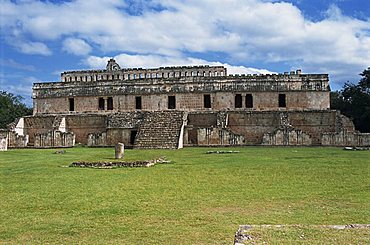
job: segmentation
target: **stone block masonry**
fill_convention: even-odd
[[[115,157],[116,159],[120,159],[124,157],[124,144],[122,143],[117,143],[115,147]]]
[[[8,131],[8,147],[69,147],[77,143],[90,146],[115,146],[119,141],[128,147],[141,148],[165,148],[176,149],[185,146],[203,146],[270,145],[297,146],[320,145],[342,146],[347,144],[351,146],[370,146],[370,136],[356,131],[351,121],[336,111],[330,110],[330,90],[328,74],[304,74],[299,70],[284,74],[244,75],[228,75],[225,66],[195,66],[163,67],[146,69],[138,68],[122,68],[111,58],[106,68],[101,70],[67,71],[62,73],[60,82],[34,83],[33,88],[34,115],[19,119]]]
[[[167,158],[163,157],[162,157],[157,159],[151,160],[138,161],[126,162],[87,162],[83,161],[77,162],[73,162],[69,167],[91,168],[105,169],[109,169],[126,167],[130,168],[143,167],[149,167],[153,166],[157,164],[168,164],[172,162],[165,159]]]
[[[161,111],[171,109],[186,111],[207,111],[233,109],[244,109],[261,111],[266,110],[325,110],[330,108],[329,92],[330,92],[328,74],[303,74],[299,71],[288,74],[245,75],[227,75],[227,69],[221,66],[164,67],[153,69],[120,69],[118,64],[114,60],[110,60],[106,70],[76,71],[62,73],[61,82],[41,83],[35,83],[33,87],[34,114],[78,113],[100,113],[131,112],[136,110],[153,111]],[[170,97],[174,98],[173,108],[169,108]]]
[[[5,130],[0,130],[0,151],[7,151],[8,143],[8,132]]]
[[[176,149],[183,146],[212,146],[263,145],[301,146],[317,145],[332,146],[370,146],[370,134],[364,134],[356,131],[352,123],[338,112],[329,110],[321,111],[288,111],[284,112],[274,111],[241,111],[237,110],[231,111],[193,112],[186,113],[182,111],[172,110],[156,112],[141,111],[124,113],[100,114],[80,114],[64,115],[65,120],[60,119],[60,115],[54,115],[32,116],[24,118],[25,126],[21,136],[12,131],[8,135],[9,147],[20,147],[31,146],[40,148],[51,147],[70,147],[77,143],[93,146],[114,146],[121,141],[125,146],[139,148],[165,148]],[[35,124],[42,130],[35,130]],[[67,132],[62,132],[58,129],[63,129]]]
[[[164,111],[162,112],[153,112],[146,115],[140,128],[139,129],[136,140],[135,145],[136,148],[162,148],[177,149],[179,146],[179,140],[180,136],[181,128],[183,124],[183,112],[173,111]]]
[[[34,147],[38,148],[67,147],[71,147],[75,145],[75,136],[73,133],[69,133],[57,131],[50,131],[46,133],[35,134],[35,136]]]

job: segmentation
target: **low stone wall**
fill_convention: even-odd
[[[206,146],[207,145],[242,145],[246,142],[243,136],[235,134],[228,129],[224,128],[200,128],[196,131],[198,131],[198,145]]]
[[[90,146],[107,146],[107,133],[105,132],[101,132],[103,133],[94,133],[88,134],[88,138],[87,145]]]
[[[66,133],[58,131],[50,131],[46,133],[36,134],[35,135],[34,147],[37,148],[41,148],[60,147],[73,147],[75,144],[75,135],[72,133]]]
[[[262,145],[288,146],[307,146],[312,145],[312,143],[311,136],[305,133],[301,130],[297,130],[292,128],[279,128],[273,132],[264,134],[263,139]]]
[[[0,130],[0,151],[7,151],[8,143],[8,132],[5,130]]]
[[[321,139],[322,145],[329,146],[356,146],[363,147],[370,146],[370,133],[368,133],[348,132],[347,130],[342,130],[342,131],[335,133],[323,133],[321,137]]]
[[[27,146],[28,146],[29,140],[29,135],[20,135],[14,131],[12,131],[8,133],[8,147],[11,148],[23,148]]]

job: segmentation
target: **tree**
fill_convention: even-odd
[[[369,96],[370,92],[370,66],[369,68],[363,71],[360,75],[364,77],[359,81],[359,86],[363,92],[368,94]]]
[[[26,105],[21,102],[23,99],[20,95],[17,96],[11,93],[6,92],[0,90],[0,128],[6,128],[8,124],[14,122],[16,118],[18,118],[27,115],[31,115],[32,113],[32,109],[27,107]]]
[[[343,114],[352,119],[356,128],[357,129],[362,132],[370,132],[370,66],[359,75],[363,76],[357,85],[348,82],[344,84],[342,90],[335,92],[331,92],[331,108],[340,110]]]

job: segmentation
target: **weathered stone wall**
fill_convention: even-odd
[[[187,124],[192,126],[195,127],[212,127],[217,126],[217,117],[218,113],[216,112],[212,112],[208,113],[189,113],[188,115],[188,119]]]
[[[99,133],[92,133],[88,134],[87,143],[88,146],[95,146],[93,147],[100,146],[108,146],[107,141],[107,134],[106,132],[103,132]]]
[[[326,144],[337,145],[341,145],[338,140],[328,139],[329,135],[335,134],[344,128],[349,132],[354,132],[354,127],[350,120],[342,115],[337,111],[265,111],[261,112],[239,111],[226,111],[215,113],[189,113],[188,120],[188,124],[185,131],[184,140],[184,145],[229,145],[229,142],[239,142],[235,144],[256,145],[322,145],[322,133],[328,133],[325,139]],[[231,133],[240,138],[237,140],[232,140],[234,136],[220,133],[223,129],[227,129]],[[358,139],[366,143],[367,139],[363,136]],[[348,134],[348,141],[351,136]]]
[[[312,145],[312,141],[311,136],[307,134],[301,130],[297,130],[291,127],[291,128],[287,127],[283,128],[283,127],[278,129],[271,133],[267,133],[263,135],[262,145],[284,146],[308,146]]]
[[[146,111],[159,111],[168,110],[168,96],[176,96],[176,109],[186,111],[216,111],[229,109],[234,110],[248,111],[281,110],[302,110],[303,107],[306,110],[316,110],[329,109],[330,98],[328,92],[308,92],[302,91],[286,92],[286,107],[283,108],[279,107],[278,100],[279,93],[273,92],[261,92],[247,93],[253,95],[253,108],[246,108],[245,101],[246,92],[237,92],[197,93],[172,93],[158,94],[140,95],[142,105],[141,110]],[[113,109],[107,110],[107,103],[105,103],[105,110],[99,110],[99,98],[103,98],[107,101],[108,96],[91,96],[81,97],[83,96],[74,97],[74,112],[69,112],[69,105],[68,98],[44,98],[37,100],[35,114],[55,113],[99,113],[103,114],[119,112],[127,112],[136,110],[135,99],[138,95],[119,95],[115,96],[111,96],[113,101]],[[235,103],[235,98],[236,94],[242,94],[242,108],[236,108]],[[211,100],[211,108],[205,108],[204,103],[204,95],[209,95]]]
[[[25,147],[28,145],[29,141],[29,137],[26,131],[25,123],[25,119],[23,118],[18,118],[12,123],[8,125],[8,148],[20,148]]]
[[[58,131],[49,131],[45,133],[36,133],[34,136],[34,147],[37,148],[42,148],[61,147],[71,147],[75,145],[75,135],[72,133],[66,133]]]
[[[327,74],[299,74],[301,73],[237,76],[207,76],[208,69],[226,69],[218,67],[214,68],[205,68],[205,72],[191,72],[189,76],[156,77],[152,78],[145,76],[134,81],[114,79],[112,74],[117,71],[106,70],[107,74],[96,81],[85,81],[83,76],[77,75],[77,81],[49,83],[37,83],[33,85],[34,114],[53,113],[65,113],[70,112],[69,99],[74,99],[74,112],[93,112],[106,113],[136,110],[135,103],[135,96],[142,96],[142,110],[168,110],[168,95],[176,96],[176,109],[187,111],[201,110],[201,111],[235,109],[235,95],[240,94],[243,100],[242,105],[245,110],[245,96],[250,93],[253,97],[253,110],[279,110],[278,97],[280,93],[286,94],[286,110],[321,110],[329,108],[329,83]],[[211,108],[204,108],[204,95],[211,95]],[[113,110],[108,110],[107,101],[110,96],[113,100]],[[99,109],[99,98],[104,98],[105,102],[104,110]],[[81,70],[77,72],[68,72],[68,74],[80,74]],[[216,73],[221,75],[221,70]]]
[[[176,144],[199,145],[238,145],[242,144],[293,145],[319,145],[323,142],[340,142],[332,135],[344,130],[350,133],[355,133],[352,122],[335,111],[330,111],[330,90],[328,74],[303,74],[299,71],[281,74],[251,75],[237,75],[227,76],[227,68],[220,66],[163,67],[150,69],[123,69],[111,58],[105,70],[71,71],[62,73],[61,82],[49,83],[37,83],[33,85],[34,113],[35,117],[26,117],[20,135],[29,136],[31,146],[36,135],[45,135],[47,143],[49,132],[74,132],[76,142],[93,146],[114,145],[119,142],[140,147],[167,147],[162,138],[168,138],[168,148],[173,148]],[[175,103],[169,103],[175,96]],[[157,116],[163,121],[159,121],[153,115]],[[322,137],[323,132],[329,134]],[[187,114],[187,119],[181,118]],[[345,134],[350,138],[352,134]]]
[[[8,134],[8,147],[11,148],[22,148],[28,146],[29,140],[29,135],[20,135],[17,133],[13,131],[10,131]]]
[[[246,140],[246,144],[252,144],[250,145],[258,144],[262,143],[262,138],[264,133],[274,131],[279,125],[279,118],[277,113],[273,112],[244,112],[232,112],[228,113],[228,126],[235,134],[243,135]]]
[[[351,132],[344,129],[343,131],[332,133],[323,133],[321,139],[322,145],[329,146],[351,146],[366,147],[370,146],[370,133]]]
[[[312,144],[316,145],[320,145],[321,139],[321,133],[326,132],[335,132],[337,123],[337,111],[285,111],[287,112],[279,111],[265,111],[263,112],[232,112],[228,113],[228,126],[233,132],[244,136],[246,140],[246,144],[261,144],[263,141],[263,135],[266,133],[272,133],[278,129],[282,125],[281,118],[281,113],[286,113],[289,123],[294,129],[299,130],[311,136]]]
[[[107,125],[106,130],[101,132],[89,133],[87,143],[88,146],[113,146],[119,142],[124,143],[124,145],[132,147],[134,138],[133,134],[137,133],[138,128],[140,127],[144,119],[148,112],[141,112],[139,111],[137,112],[117,113],[113,114],[109,114],[105,116],[107,121]]]
[[[137,111],[135,112],[131,112],[121,113],[111,114],[107,115],[107,127],[111,129],[115,129],[120,128],[127,129],[138,128],[142,122],[144,118],[148,112]]]
[[[125,146],[129,146],[133,147],[133,145],[131,141],[131,135],[133,131],[137,131],[137,128],[136,130],[132,129],[108,129],[107,132],[107,145],[112,146],[113,146],[119,142],[123,143]]]
[[[175,148],[182,144],[187,145],[295,145],[369,146],[370,135],[358,133],[349,119],[343,116],[337,111],[326,110],[322,111],[256,111],[238,110],[202,112],[198,111],[186,113],[174,109],[160,112],[141,111],[122,113],[100,114],[67,114],[30,116],[23,119],[23,127],[18,129],[18,134],[12,129],[8,135],[8,147],[23,147],[27,146],[42,147],[64,147],[73,146],[75,142],[91,146],[114,146],[117,142],[121,142],[128,146],[147,148],[150,147]]]
[[[80,143],[86,145],[87,145],[88,141],[88,136],[89,134],[100,133],[105,131],[107,127],[107,118],[105,115],[83,114],[78,114],[76,115],[70,115],[66,116],[66,120],[67,130],[68,132],[72,132],[76,135],[75,136],[76,143]]]
[[[0,151],[7,151],[8,145],[8,132],[5,130],[1,130],[0,128]]]
[[[24,117],[24,134],[29,136],[29,143],[32,145],[34,142],[34,137],[36,133],[39,134],[43,134],[48,132],[54,130],[54,123],[56,118],[55,115],[39,115],[41,116],[33,117]]]
[[[133,147],[133,142],[131,142],[131,136],[133,131],[137,131],[138,130],[128,129],[117,128],[113,129],[106,129],[108,130],[100,133],[92,133],[88,134],[87,145],[96,147],[99,146],[101,147],[106,146],[114,146],[119,142],[123,143],[126,147],[127,146]]]
[[[61,113],[66,112],[69,110],[68,97],[57,97],[53,98],[42,98],[34,99],[33,102],[33,114],[44,114]]]
[[[197,134],[198,136],[197,141],[198,145],[203,146],[207,146],[207,145],[211,146],[214,145],[223,145],[227,146],[232,145],[243,145],[245,144],[245,140],[243,136],[235,134],[229,130],[228,129],[220,128],[216,127],[218,128],[198,128],[197,130]]]
[[[121,69],[114,61],[112,62],[116,64],[108,64],[107,69],[103,70],[72,71],[63,72],[61,75],[61,82],[90,82],[95,81],[118,80],[137,80],[141,79],[164,78],[194,77],[209,77],[226,76],[227,74],[226,68],[222,66],[192,66],[170,67],[164,67],[147,69],[139,68],[131,68]]]
[[[301,75],[269,75],[247,76],[207,77],[195,77],[162,79],[144,79],[133,82],[125,81],[104,81],[84,83],[78,82],[65,83],[61,82],[43,83],[35,83],[33,87],[33,98],[49,98],[75,96],[73,97],[84,96],[95,96],[116,95],[135,94],[139,95],[173,93],[193,93],[226,92],[276,92],[299,91],[330,91],[329,83],[327,74],[303,74]],[[317,83],[319,86],[307,86],[306,83]]]

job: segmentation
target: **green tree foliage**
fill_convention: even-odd
[[[15,119],[23,116],[32,114],[32,109],[27,107],[26,105],[21,102],[23,98],[21,96],[17,96],[7,92],[3,91],[0,90],[0,128],[6,128],[8,124],[13,122]]]
[[[341,111],[345,115],[352,119],[355,125],[356,129],[362,132],[370,132],[370,67],[364,71],[360,74],[362,77],[358,84],[345,83],[341,91],[331,92],[331,105],[332,109],[336,109]]]

